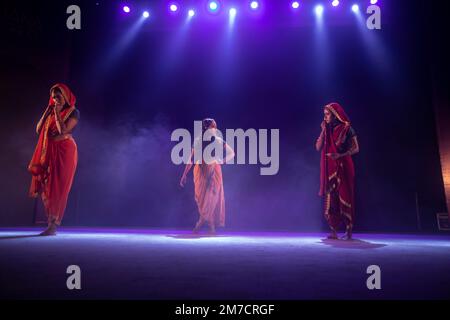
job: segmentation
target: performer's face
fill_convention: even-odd
[[[61,92],[57,91],[58,90],[53,90],[52,93],[52,97],[53,101],[56,106],[63,106],[65,104],[65,100]]]
[[[332,113],[327,109],[324,109],[324,121],[328,124],[332,123],[334,119],[334,117]]]

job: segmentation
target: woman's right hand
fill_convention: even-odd
[[[185,176],[187,175],[183,175],[181,178],[180,182],[180,186],[183,188],[185,186],[187,177]]]
[[[325,131],[326,129],[326,122],[324,121],[322,121],[321,126],[322,131]]]

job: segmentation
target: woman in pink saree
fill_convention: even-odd
[[[226,153],[225,159],[217,159],[208,164],[204,159],[192,164],[192,160],[194,153],[194,149],[192,149],[191,156],[186,166],[180,181],[180,186],[184,187],[190,169],[194,166],[194,176],[195,200],[197,204],[199,215],[199,219],[193,231],[194,233],[198,233],[201,227],[206,223],[208,223],[211,235],[216,233],[216,227],[225,227],[225,201],[221,165],[231,160],[235,156],[234,152],[228,144],[216,135],[217,129],[217,125],[214,119],[204,119],[202,123],[203,131],[202,137],[206,131],[214,136],[215,141],[221,143],[225,149]]]

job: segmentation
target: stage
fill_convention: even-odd
[[[338,299],[450,299],[450,235],[443,236],[384,234],[356,234],[354,242],[325,240],[325,234],[226,232],[213,237],[205,235],[195,236],[188,231],[170,230],[73,228],[62,228],[56,237],[35,237],[41,229],[0,229],[0,299],[178,299],[182,300],[201,299],[255,299],[259,300]],[[81,267],[81,290],[68,290],[66,286],[67,275],[66,270],[71,264]],[[369,265],[378,265],[381,269],[381,290],[368,290],[366,284],[369,275],[365,272]]]

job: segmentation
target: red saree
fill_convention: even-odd
[[[41,195],[49,222],[60,225],[63,217],[78,161],[77,146],[71,135],[67,135],[63,140],[53,140],[52,137],[58,134],[54,112],[53,113],[54,103],[50,96],[49,104],[39,122],[36,129],[39,137],[34,153],[28,167],[28,171],[32,174],[32,179],[29,194],[32,198]],[[76,99],[68,87],[63,84],[57,84],[51,88],[50,94],[54,88],[59,88],[69,106],[61,111],[61,119],[65,122],[75,110],[75,105]]]
[[[350,128],[350,120],[340,105],[336,103],[331,103],[325,107],[334,115],[339,122],[333,129],[328,125],[325,134],[324,146],[321,153],[321,182],[319,195],[325,197],[325,202],[324,215],[331,229],[336,231],[343,222],[348,228],[352,228],[354,223],[354,179],[355,175],[353,162],[351,156],[347,155],[335,160],[327,156],[328,153],[337,153],[340,146],[344,143]]]

